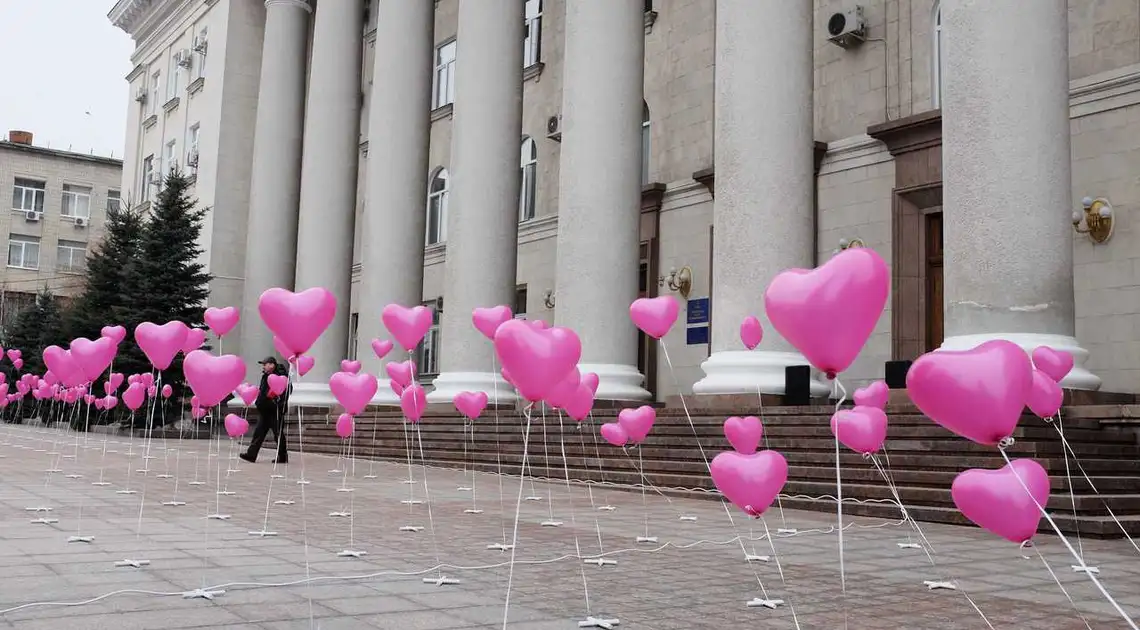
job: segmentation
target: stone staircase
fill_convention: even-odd
[[[1062,444],[1055,427],[1028,415],[1024,417],[1008,452],[1011,458],[1034,457],[1051,475],[1053,492],[1048,507],[1063,532],[1110,538],[1123,536],[1109,513],[1109,507],[1131,535],[1140,534],[1140,448],[1135,431],[1120,419],[1131,414],[1122,405],[1066,409],[1065,435],[1100,496],[1092,490],[1071,456],[1072,498]],[[726,414],[694,410],[692,428],[681,409],[661,408],[652,434],[641,447],[626,454],[600,440],[596,427],[615,418],[617,410],[601,410],[579,429],[573,421],[550,413],[533,415],[528,452],[531,476],[564,478],[562,449],[571,478],[625,484],[639,483],[638,457],[651,483],[669,492],[707,497],[717,495],[692,490],[713,488],[693,429],[709,459],[729,447],[720,429]],[[919,521],[966,524],[953,505],[949,489],[956,474],[967,468],[998,468],[1004,464],[999,452],[954,436],[921,415],[912,405],[894,405],[888,408],[891,421],[886,453],[879,460],[893,478],[904,506]],[[783,507],[832,512],[835,499],[811,500],[835,494],[835,444],[828,425],[832,407],[766,407],[763,417],[767,447],[781,452],[789,461],[790,471]],[[475,423],[474,438],[468,432],[465,456],[463,421],[445,407],[430,409],[419,426],[427,465],[458,468],[466,466],[488,472],[520,473],[524,420],[518,411],[489,412]],[[888,486],[871,461],[840,447],[845,513],[888,519],[901,517]],[[356,457],[404,461],[408,455],[402,418],[396,412],[379,412],[357,418],[353,450]],[[306,412],[303,432],[307,451],[339,454],[343,444],[334,432],[335,414]]]

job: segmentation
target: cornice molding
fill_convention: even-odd
[[[148,13],[156,0],[119,0],[108,13],[107,17],[114,26],[133,36],[136,30]]]
[[[310,13],[312,12],[312,7],[307,0],[265,0],[265,7],[268,9],[274,6],[280,6],[301,9]]]

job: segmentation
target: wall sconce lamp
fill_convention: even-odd
[[[688,299],[692,286],[692,271],[690,267],[686,265],[679,269],[671,269],[668,274],[659,278],[658,283],[659,286],[666,286],[671,291],[679,292],[684,298]]]
[[[832,256],[836,255],[842,251],[852,248],[861,248],[866,247],[865,243],[859,238],[849,239],[845,238],[841,238],[838,244],[838,247],[832,251]]]
[[[547,289],[543,295],[543,303],[546,309],[550,310],[554,309],[556,304],[556,300],[554,292],[552,289]]]
[[[1085,197],[1082,201],[1083,211],[1075,211],[1072,217],[1073,229],[1079,234],[1087,234],[1094,243],[1101,244],[1105,242],[1112,236],[1114,229],[1114,216],[1113,209],[1109,201],[1103,198],[1097,198]],[[1084,227],[1080,227],[1083,221]]]

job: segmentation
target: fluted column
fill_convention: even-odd
[[[422,300],[424,241],[432,78],[434,3],[385,0],[373,5],[377,15],[377,32],[372,86],[370,99],[366,205],[362,223],[362,267],[359,297],[358,356],[367,370],[383,376],[375,402],[399,404],[381,371],[382,365],[369,346],[373,338],[389,338],[380,321],[380,313],[386,304],[419,305]]]
[[[692,387],[697,394],[766,393],[782,394],[785,390],[785,368],[790,365],[807,365],[807,361],[769,326],[763,308],[763,291],[774,276],[787,268],[812,267],[814,240],[813,209],[813,11],[812,2],[779,0],[717,0],[716,7],[715,144],[716,193],[714,203],[713,283],[711,316],[712,354],[701,366],[706,376]],[[767,333],[757,351],[744,351],[739,338],[739,325],[748,314],[760,317]],[[824,395],[827,386],[813,381],[813,392]]]
[[[338,0],[318,3],[315,15],[310,77],[305,114],[304,153],[302,162],[295,284],[298,291],[314,287],[325,287],[335,296],[338,304],[337,316],[309,353],[315,358],[314,368],[294,390],[293,400],[299,404],[331,404],[333,400],[327,385],[328,378],[339,369],[339,363],[347,354],[350,313],[352,249],[354,238],[359,146],[359,125],[363,36],[363,5],[361,0]]]
[[[524,3],[520,0],[460,0],[458,37],[461,58],[456,68],[456,94],[451,157],[453,181],[447,228],[444,306],[442,317],[441,372],[429,401],[448,402],[460,391],[485,391],[496,403],[515,400],[513,389],[492,369],[493,347],[474,327],[471,320],[473,308],[513,304],[516,284],[516,264],[520,175],[519,149],[521,140]]]
[[[304,0],[265,0],[266,14],[251,173],[250,203],[248,212],[245,278],[243,292],[241,336],[242,350],[253,370],[257,368],[255,361],[275,353],[272,342],[272,335],[258,316],[257,303],[262,292],[273,287],[292,288],[294,283],[305,92],[306,64],[311,6]]]
[[[563,141],[561,149],[555,317],[557,324],[577,330],[582,342],[581,371],[599,375],[598,399],[641,400],[650,398],[637,367],[637,332],[629,320],[628,309],[638,292],[641,187],[644,42],[644,16],[641,2],[571,2],[566,5],[566,33],[563,92]]]
[[[1102,381],[1082,367],[1089,354],[1075,340],[1072,235],[1072,196],[1068,72],[1068,16],[1066,0],[1006,0],[996,3],[973,0],[945,0],[942,5],[944,68],[942,79],[945,340],[942,349],[968,349],[994,337],[1013,341],[1029,351],[1042,344],[1072,352],[1076,365],[1063,384],[1076,389],[1098,389]]]

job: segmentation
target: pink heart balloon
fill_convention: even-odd
[[[45,373],[42,382],[46,383],[49,385],[56,385],[59,381],[59,377],[49,368]],[[53,354],[56,352],[52,349]]]
[[[912,400],[919,409],[937,423],[954,433],[981,444],[993,445],[1012,434],[1024,408],[1032,380],[1032,368],[1028,355],[1017,345],[1005,340],[992,340],[966,351],[936,351],[921,356],[912,365],[907,376],[907,389]]]
[[[733,417],[727,418],[723,425],[723,430],[726,437],[735,450],[740,453],[747,454],[755,453],[761,441],[763,430],[762,424],[759,418],[753,416],[739,417]]]
[[[599,376],[595,373],[587,373],[582,375],[581,379],[581,383],[587,387],[592,395],[596,395],[599,385]]]
[[[299,376],[304,376],[315,366],[315,358],[310,355],[301,355],[296,357],[295,362]]]
[[[748,350],[752,350],[759,346],[763,338],[763,329],[761,323],[757,317],[749,315],[742,322],[740,328],[740,337],[743,343]]]
[[[868,454],[876,452],[882,447],[887,435],[888,419],[884,411],[878,407],[868,406],[857,406],[851,409],[840,410],[833,415],[830,422],[832,432],[840,443],[854,451],[863,454]]]
[[[117,352],[117,343],[109,337],[101,337],[94,341],[84,338],[77,338],[70,343],[70,354],[82,372],[86,381],[94,381],[109,367]]]
[[[342,371],[354,374],[359,373],[362,367],[359,361],[342,360],[340,366]]]
[[[163,398],[169,398],[172,396],[173,390],[171,386],[168,384],[163,386],[161,390],[161,394]]]
[[[353,433],[355,429],[355,423],[352,415],[348,413],[341,413],[338,417],[335,427],[336,434],[343,439],[349,438]]]
[[[1057,414],[1063,404],[1064,392],[1058,383],[1040,369],[1035,369],[1032,375],[1032,379],[1025,405],[1036,415],[1042,418],[1048,418]]]
[[[132,411],[136,411],[145,403],[146,397],[146,387],[139,383],[128,385],[122,396],[123,403]]]
[[[103,390],[106,395],[111,395],[115,393],[117,389],[110,380],[103,383]]]
[[[121,373],[111,373],[108,378],[107,382],[111,384],[113,391],[117,390],[121,386],[124,381],[125,376]]]
[[[137,344],[154,367],[160,371],[169,368],[175,356],[181,350],[190,329],[181,321],[170,321],[160,326],[150,322],[145,322],[137,326],[135,330],[135,339]]]
[[[10,361],[14,361],[22,357],[22,352],[18,349],[8,349],[6,354]]]
[[[848,368],[858,355],[877,324],[886,304],[891,282],[887,265],[876,252],[868,248],[850,248],[841,252],[814,270],[793,269],[782,272],[773,279],[764,294],[766,312],[774,328],[815,366],[831,378]]]
[[[474,308],[472,317],[474,326],[482,334],[490,340],[494,339],[495,332],[501,324],[513,318],[513,313],[509,307],[503,305],[487,308]]]
[[[288,377],[277,374],[272,374],[267,377],[267,381],[269,392],[278,396],[285,392],[288,386]]]
[[[1035,367],[1056,382],[1060,383],[1072,370],[1074,363],[1074,358],[1070,353],[1045,346],[1039,346],[1032,351],[1032,361]]]
[[[412,382],[414,375],[414,362],[409,360],[402,362],[391,362],[385,365],[385,369],[391,381],[399,384],[402,388],[406,388]]]
[[[654,424],[656,417],[656,410],[647,404],[636,408],[625,408],[620,411],[618,417],[618,423],[625,431],[630,441],[635,444],[639,444],[646,439]]]
[[[238,415],[230,413],[226,415],[224,419],[224,424],[228,437],[236,439],[245,435],[249,428],[249,424],[246,419]]]
[[[147,387],[154,385],[155,381],[154,374],[148,372],[139,375],[139,382],[143,383]]]
[[[587,418],[591,412],[594,402],[594,394],[584,382],[578,386],[573,395],[566,402],[564,409],[567,414],[576,421],[580,422]]]
[[[336,317],[337,303],[335,296],[325,288],[315,287],[296,293],[280,288],[271,288],[262,293],[258,302],[258,312],[266,325],[289,351],[289,356],[302,354],[308,351],[319,337],[328,327]]]
[[[357,415],[363,412],[376,394],[378,389],[378,383],[376,377],[369,373],[336,372],[329,380],[330,389],[334,396],[349,415]]]
[[[259,393],[259,387],[246,383],[241,383],[236,389],[239,396],[245,405],[248,406],[253,405]]]
[[[191,400],[191,406],[194,407],[200,407],[201,405],[201,399],[196,395],[192,395]]]
[[[556,408],[565,408],[568,401],[576,392],[580,383],[580,376],[577,367],[568,373],[547,395],[545,399],[548,404]]]
[[[296,355],[283,341],[276,336],[274,336],[272,340],[273,345],[276,352],[288,361],[291,362]]]
[[[390,340],[372,339],[371,346],[378,359],[383,359],[393,348],[393,342]]]
[[[90,405],[94,404],[96,400],[95,396],[91,394],[88,394],[83,397],[84,402],[89,405]]]
[[[504,369],[508,370],[519,393],[529,401],[539,401],[572,370],[576,367],[581,356],[581,343],[576,334],[569,329],[558,327],[542,330],[536,329],[520,320],[512,320],[502,324],[496,332],[494,342],[496,353]]]
[[[488,403],[488,397],[486,393],[482,392],[476,392],[464,391],[458,393],[454,396],[453,403],[457,410],[465,417],[471,420],[475,420],[482,414]]]
[[[204,417],[208,414],[208,410],[206,408],[198,407],[193,407],[191,410],[192,417],[196,419],[200,419]]]
[[[104,326],[101,330],[101,337],[110,338],[115,344],[119,344],[125,339],[127,332],[123,326],[117,325],[112,326]]]
[[[220,403],[241,384],[246,372],[246,367],[241,358],[235,355],[227,355],[215,356],[205,351],[196,350],[186,355],[183,364],[183,369],[187,382],[198,399],[201,406],[211,407]]]
[[[401,401],[401,408],[406,418],[413,423],[417,423],[421,419],[426,408],[426,396],[422,386],[416,384],[405,388],[400,395]]]
[[[48,370],[66,386],[77,386],[86,380],[82,370],[70,352],[52,344],[43,350],[44,363]]]
[[[605,441],[614,446],[619,447],[624,447],[629,441],[629,437],[624,428],[618,422],[604,423],[598,430]]]
[[[389,387],[396,395],[398,397],[402,396],[405,389],[405,387],[396,381],[389,379]]]
[[[411,351],[417,347],[433,324],[432,311],[426,307],[419,305],[410,308],[395,304],[389,304],[383,308],[381,315],[382,322],[394,339],[406,350]]]
[[[884,381],[879,380],[872,383],[866,387],[857,389],[854,394],[854,401],[856,406],[866,406],[884,409],[889,399],[889,389]]]
[[[631,319],[636,326],[648,335],[656,339],[664,337],[676,322],[679,313],[680,305],[677,299],[670,295],[666,295],[653,298],[640,298],[633,301],[629,309]]]
[[[22,369],[23,365],[24,367],[24,361],[20,358],[16,358],[18,359],[13,360],[13,366],[18,370]]]
[[[103,398],[97,398],[94,404],[95,404],[96,408],[102,410],[112,408],[108,406],[110,404],[109,401],[117,401],[114,396],[110,396]]]
[[[1040,506],[1046,506],[1050,493],[1050,483],[1048,475],[1042,466],[1032,459],[1018,459],[997,470],[971,469],[959,473],[952,484],[951,493],[954,503],[965,517],[979,526],[1012,542],[1020,544],[1032,538],[1037,531],[1041,516]]]
[[[723,452],[717,455],[710,464],[710,473],[715,485],[724,496],[750,516],[757,517],[763,514],[777,497],[787,481],[788,466],[784,457],[776,451],[764,450],[756,453],[746,454],[730,451]]]
[[[535,320],[525,320],[529,325],[538,330],[542,330],[550,328],[550,325],[544,320],[539,319]]]
[[[188,328],[186,337],[181,348],[182,352],[186,354],[199,349],[205,343],[206,332],[204,329],[196,328]]]
[[[206,310],[204,314],[204,320],[206,324],[215,335],[220,338],[232,331],[239,322],[240,316],[240,312],[236,307],[230,306],[220,308],[216,307],[211,307]]]
[[[158,394],[158,387],[153,385],[147,388],[147,396],[150,398],[155,398]]]
[[[0,384],[5,383],[7,379],[6,373],[0,372]]]

